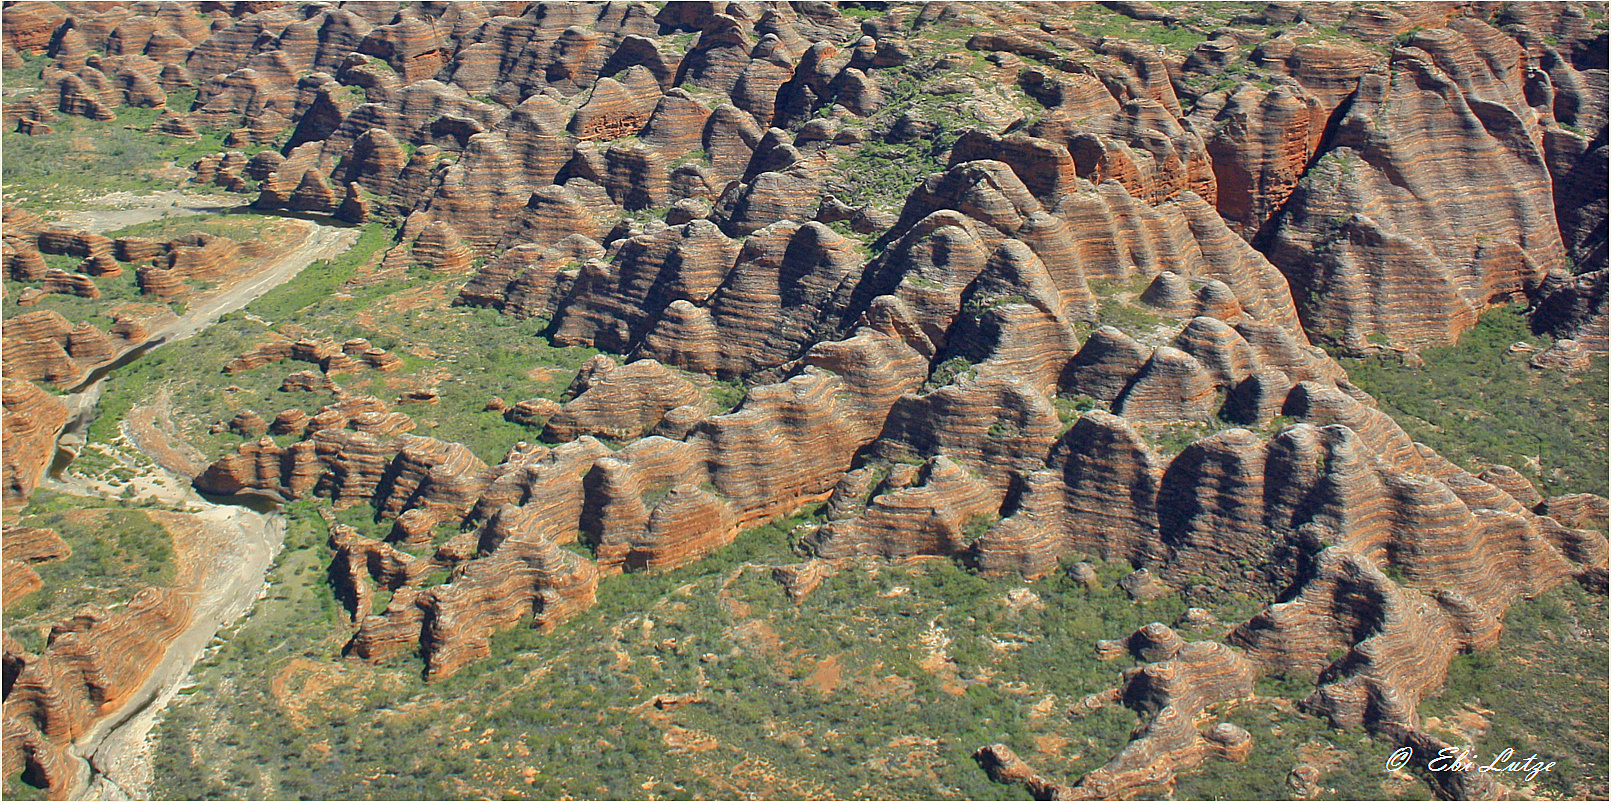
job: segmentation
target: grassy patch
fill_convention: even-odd
[[[1060,393],[1054,400],[1054,406],[1060,421],[1066,428],[1072,426],[1085,412],[1100,408],[1106,408],[1106,404],[1090,396],[1083,394]]]
[[[955,97],[933,94],[934,83],[947,79],[926,75],[914,75],[904,71],[894,75],[881,75],[887,103],[878,110],[867,140],[850,156],[840,161],[828,182],[827,190],[849,206],[871,205],[877,208],[897,210],[913,188],[930,174],[944,170],[951,145],[966,131],[981,124],[974,114],[958,105]],[[891,132],[900,118],[908,114],[934,125],[933,132],[905,141],[891,141]]]
[[[73,323],[88,322],[105,331],[112,325],[110,311],[122,304],[132,302],[170,307],[154,297],[141,295],[132,265],[125,265],[124,273],[115,277],[103,277],[92,279],[101,294],[101,298],[93,299],[54,293],[46,295],[31,307],[18,307],[13,304],[6,307],[7,318],[34,311],[45,310],[54,311]],[[66,257],[46,256],[47,264],[76,273],[79,260]],[[24,288],[38,285],[38,283],[24,283],[6,279],[4,283],[6,296],[12,300]]]
[[[1136,302],[1115,299],[1102,302],[1098,322],[1102,325],[1111,325],[1124,331],[1134,337],[1159,328],[1174,325],[1176,320],[1153,312]]]
[[[151,131],[161,110],[118,107],[116,120],[103,122],[59,114],[51,134],[30,136],[10,131],[0,134],[0,162],[5,174],[4,199],[38,214],[73,206],[91,198],[117,191],[146,192],[173,189],[185,180],[188,166],[201,156],[223,151],[223,132],[206,133],[194,140],[176,138]],[[248,153],[264,150],[266,145],[244,149]]]
[[[1154,22],[1137,20],[1092,3],[1076,11],[1073,16],[1076,21],[1076,30],[1089,36],[1143,41],[1163,45],[1183,54],[1188,53],[1199,44],[1207,39],[1207,35],[1191,27]]]
[[[1241,726],[1254,736],[1254,746],[1246,761],[1238,764],[1210,756],[1201,766],[1180,776],[1172,798],[1181,800],[1294,799],[1286,784],[1289,772],[1302,761],[1321,770],[1318,793],[1310,799],[1432,799],[1427,785],[1417,778],[1385,771],[1384,764],[1394,747],[1359,732],[1332,731],[1324,720],[1296,711],[1287,699],[1239,700],[1221,712],[1221,719]]]
[[[1111,584],[1128,566],[1103,571],[1106,589],[1088,590],[1061,575],[1026,585],[1041,601],[1015,612],[1004,599],[1023,580],[980,577],[944,559],[895,566],[874,560],[845,566],[798,605],[788,599],[765,566],[799,560],[789,548],[795,518],[748,531],[726,549],[695,565],[662,573],[618,575],[602,580],[598,605],[546,636],[522,626],[494,636],[491,655],[438,684],[424,685],[414,656],[371,667],[337,657],[349,630],[335,623],[336,608],[311,571],[297,573],[290,558],[275,569],[274,592],[199,671],[200,690],[176,703],[157,730],[158,795],[180,798],[605,797],[639,799],[735,797],[1024,798],[1021,787],[991,784],[970,758],[974,748],[996,741],[1007,742],[1050,775],[1072,779],[1106,761],[1127,741],[1137,716],[1117,706],[1070,719],[1061,712],[1084,696],[1115,685],[1128,662],[1095,661],[1094,640],[1121,636],[1150,620],[1173,620],[1185,607],[1177,598],[1137,604]],[[659,694],[694,694],[701,701],[663,711],[650,702]],[[292,529],[320,525],[298,507]],[[288,549],[288,554],[325,551],[316,544]]]
[[[159,241],[168,241],[194,233],[204,233],[242,241],[256,237],[260,238],[272,236],[283,229],[285,218],[242,207],[223,215],[192,215],[164,218],[136,224],[104,233],[108,238],[141,237]]]
[[[361,236],[355,245],[334,259],[316,261],[308,265],[296,278],[269,291],[247,306],[247,312],[278,321],[330,297],[357,274],[359,269],[370,261],[378,250],[389,246],[392,241],[392,231],[377,223],[370,223],[363,227]]]
[[[85,604],[107,605],[127,600],[146,586],[170,586],[176,574],[171,534],[142,510],[127,508],[117,502],[36,491],[31,504],[19,518],[19,525],[54,529],[73,550],[68,559],[34,564],[44,587],[6,608],[6,633],[21,642],[27,650],[37,653],[46,646],[41,628],[68,617]]]
[[[710,394],[717,406],[717,414],[724,414],[738,407],[743,401],[746,396],[747,391],[742,382],[717,380],[712,382]]]
[[[1532,334],[1519,306],[1491,310],[1454,345],[1427,349],[1420,354],[1425,366],[1411,368],[1389,353],[1360,359],[1340,358],[1352,381],[1378,399],[1381,405],[1415,440],[1423,442],[1463,467],[1477,473],[1485,463],[1507,464],[1526,474],[1545,495],[1581,492],[1607,495],[1607,361],[1602,357],[1592,357],[1590,368],[1574,375],[1528,367],[1528,355],[1506,353],[1512,342],[1525,342],[1542,351],[1551,341]]]
[[[1173,422],[1137,427],[1137,430],[1150,445],[1161,462],[1166,464],[1177,456],[1188,446],[1215,433],[1220,427],[1212,423],[1190,422]]]
[[[922,144],[887,144],[874,141],[863,144],[852,156],[840,162],[830,190],[836,197],[850,206],[869,204],[893,208],[898,208],[912,188],[931,173],[943,170],[945,166],[936,152]]]
[[[1472,749],[1484,764],[1507,749],[1513,749],[1515,761],[1535,754],[1542,762],[1556,761],[1555,769],[1536,775],[1532,792],[1542,798],[1603,798],[1607,791],[1607,609],[1605,596],[1588,593],[1573,583],[1512,606],[1506,618],[1504,634],[1497,648],[1456,657],[1441,695],[1422,704],[1422,717],[1438,717],[1440,727],[1477,720],[1484,723]],[[1457,735],[1445,733],[1450,742],[1465,745]]]

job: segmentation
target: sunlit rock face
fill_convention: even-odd
[[[356,340],[278,334],[239,353],[221,372],[271,371],[285,393],[333,396],[300,409],[233,410],[219,426],[244,440],[193,478],[196,489],[356,507],[391,528],[384,540],[332,523],[330,579],[354,629],[345,654],[372,663],[418,655],[425,678],[440,681],[490,655],[495,633],[524,625],[548,630],[592,607],[604,577],[685,567],[723,549],[744,530],[801,511],[815,516],[779,577],[797,598],[852,561],[948,558],[984,574],[1040,578],[1084,561],[1126,562],[1131,595],[1241,593],[1262,608],[1207,640],[1154,623],[1097,647],[1140,662],[1084,706],[1123,703],[1144,716],[1127,747],[1082,778],[1046,778],[1006,746],[978,744],[984,770],[1046,798],[1112,798],[1170,792],[1177,772],[1275,746],[1217,717],[1266,673],[1314,679],[1302,709],[1420,750],[1431,742],[1416,707],[1442,685],[1454,655],[1496,645],[1509,604],[1570,580],[1605,586],[1604,498],[1544,496],[1513,468],[1464,469],[1410,438],[1317,342],[1355,353],[1452,343],[1494,306],[1526,301],[1534,328],[1562,341],[1533,359],[1541,370],[1577,370],[1606,349],[1606,36],[1581,3],[1277,4],[1232,12],[1188,5],[928,4],[849,9],[827,4],[679,3],[226,4],[181,14],[165,3],[117,7],[26,2],[7,9],[2,43],[8,71],[40,57],[41,92],[5,102],[5,126],[38,137],[64,116],[103,121],[144,108],[166,137],[223,136],[226,150],[178,167],[262,211],[387,226],[394,236],[376,255],[378,281],[455,280],[448,297],[522,321],[553,344],[598,349],[571,381],[478,408],[529,430],[498,458],[430,433],[448,405],[433,391],[388,389],[405,356]],[[82,613],[37,657],[7,644],[6,766],[65,788],[69,742],[128,693],[186,611],[183,599],[151,591],[115,613]],[[21,306],[54,293],[89,300],[126,269],[151,299],[182,299],[263,247],[200,233],[166,242],[69,230],[7,205],[3,269]],[[40,385],[70,387],[145,335],[137,319],[100,327],[36,309],[7,317],[5,336],[5,503],[21,504],[39,482],[68,411]],[[1495,793],[1464,774],[1438,786]],[[375,381],[351,393],[343,373]]]

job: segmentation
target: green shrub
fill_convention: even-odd
[[[1527,353],[1509,354],[1511,343],[1522,342],[1542,351],[1551,341],[1532,334],[1520,306],[1491,309],[1455,345],[1427,348],[1420,353],[1424,365],[1405,366],[1395,353],[1340,359],[1354,383],[1371,394],[1414,440],[1423,442],[1466,469],[1479,473],[1485,464],[1506,464],[1521,471],[1546,495],[1580,492],[1607,494],[1607,363],[1603,357],[1593,357],[1589,368],[1575,375],[1529,367]]]

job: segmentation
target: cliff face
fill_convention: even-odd
[[[62,403],[30,382],[7,378],[3,382],[4,415],[0,422],[3,426],[5,443],[4,466],[4,503],[8,507],[24,503],[38,484],[53,458],[56,438],[68,419],[68,411]]]
[[[1290,196],[1268,252],[1290,279],[1310,331],[1337,331],[1342,342],[1358,349],[1372,333],[1403,343],[1446,341],[1472,324],[1483,309],[1532,289],[1547,271],[1561,267],[1565,258],[1552,200],[1550,174],[1538,137],[1537,114],[1522,101],[1518,77],[1509,70],[1459,62],[1457,53],[1482,52],[1484,26],[1472,21],[1469,35],[1451,29],[1423,32],[1396,53],[1385,71],[1366,74],[1342,116],[1328,150]],[[1510,179],[1499,185],[1483,178],[1498,165]]]

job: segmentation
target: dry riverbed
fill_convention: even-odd
[[[136,455],[124,465],[136,472],[133,480],[119,488],[67,472],[42,484],[46,489],[86,496],[123,497],[124,488],[133,488],[134,499],[153,499],[187,510],[178,514],[195,525],[176,527],[195,540],[189,552],[202,555],[188,590],[196,595],[192,624],[173,642],[147,681],[123,708],[101,719],[75,746],[84,761],[73,799],[148,799],[152,778],[148,737],[164,706],[179,692],[196,661],[201,659],[220,631],[236,623],[266,591],[266,575],[281,548],[285,530],[282,516],[237,505],[214,504],[201,497],[190,485],[189,464],[174,457],[189,454],[156,419],[162,399],[153,407],[140,407],[121,423],[119,444]],[[202,333],[223,315],[237,310],[293,277],[314,261],[336,257],[357,242],[359,231],[304,221],[292,221],[306,233],[288,252],[240,282],[192,302],[185,315],[153,332],[148,342],[157,347]],[[175,191],[143,196],[109,196],[96,200],[109,208],[63,212],[57,224],[102,232],[164,217],[222,212],[239,204],[237,199],[194,195]],[[65,399],[79,421],[90,419],[104,382],[117,382],[116,369]],[[82,427],[70,425],[66,446]]]

